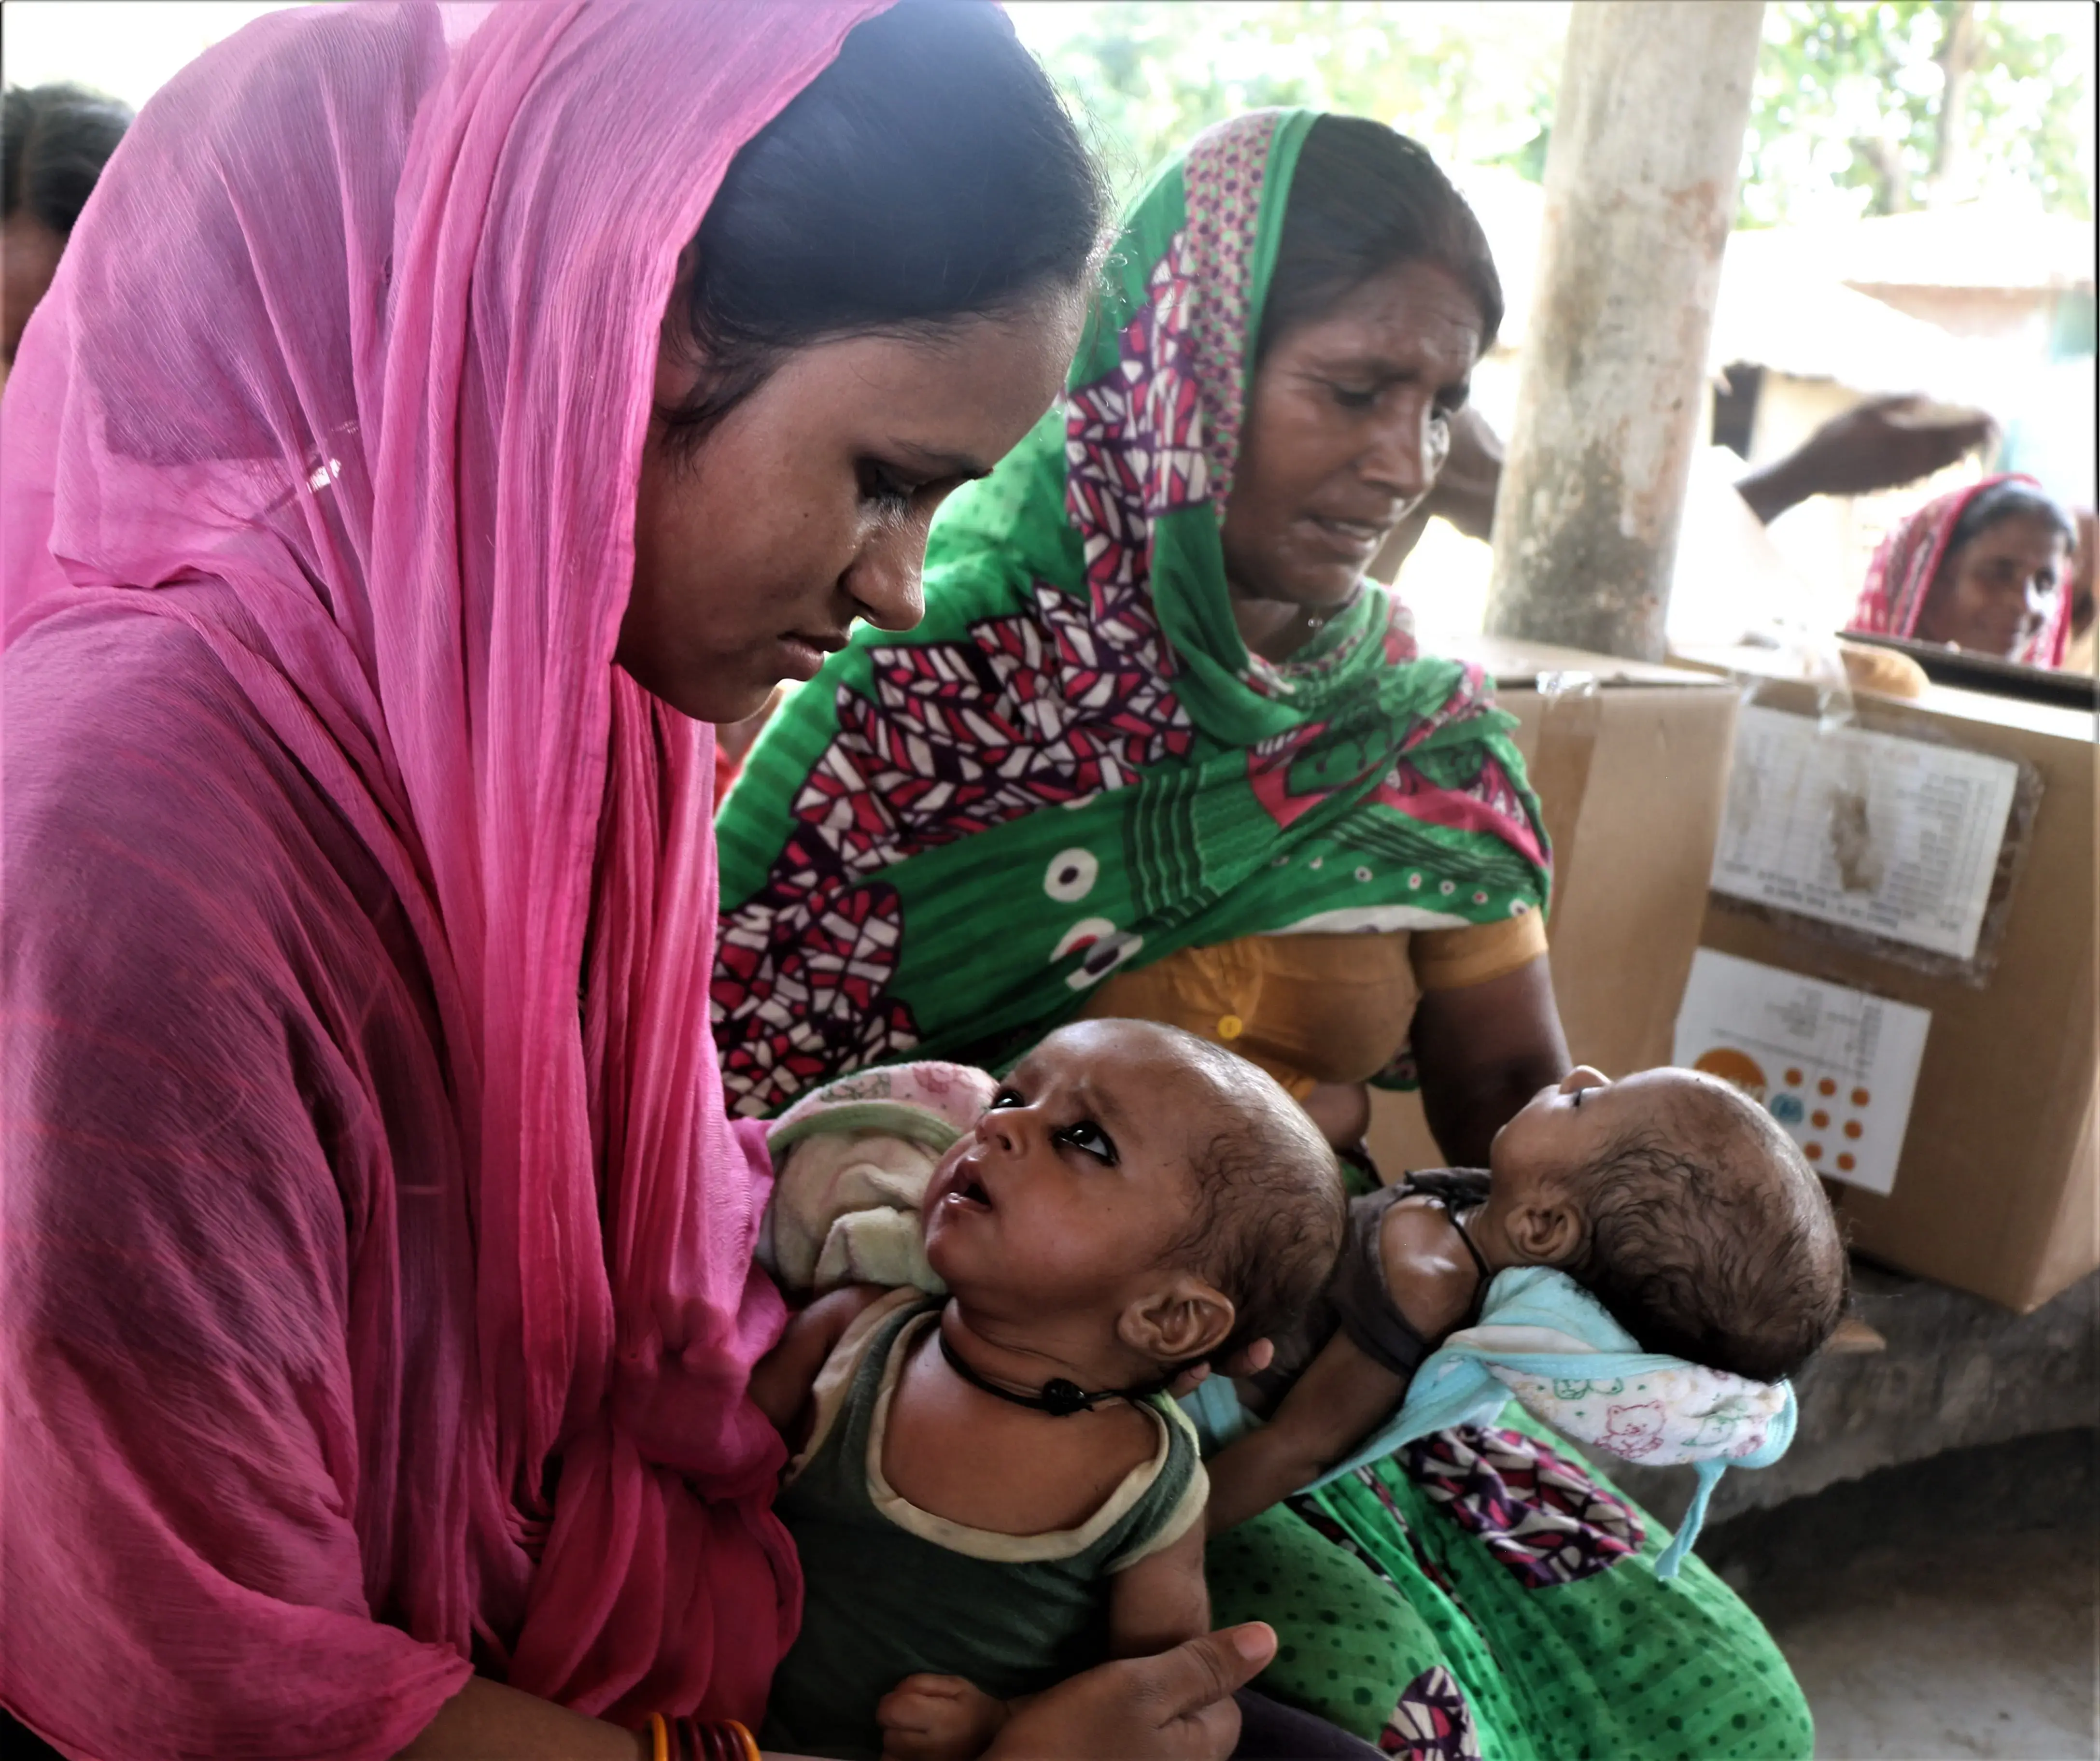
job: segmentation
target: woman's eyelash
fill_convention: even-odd
[[[863,499],[891,509],[902,510],[908,507],[917,492],[917,487],[906,483],[877,461],[862,461],[859,468],[860,488]]]

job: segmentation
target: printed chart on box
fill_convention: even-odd
[[[1711,876],[1714,890],[1965,960],[1974,959],[2018,781],[2018,767],[2009,760],[1943,745],[1846,727],[1824,729],[1812,718],[1753,706],[1744,710],[1739,722],[1728,802]]]
[[[1696,954],[1677,1022],[1674,1061],[1728,1080],[1757,1100],[1793,1138],[1816,1172],[1883,1195],[1892,1190],[1930,1019],[1930,1011],[1702,947]]]

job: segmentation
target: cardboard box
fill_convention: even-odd
[[[1872,940],[1802,914],[1764,910],[1715,894],[1705,913],[1701,942],[1716,951],[1930,1013],[1914,1089],[1886,1195],[1833,1180],[1831,1188],[1860,1254],[2027,1312],[2100,1264],[2100,1229],[2096,1229],[2096,1096],[2100,1094],[2100,1044],[2096,1044],[2096,996],[2100,991],[2095,886],[2095,719],[2091,714],[1935,686],[1914,702],[1859,697],[1855,726],[1944,750],[1991,755],[2019,766],[2026,797],[1998,845],[1991,909],[1965,964],[1885,938]],[[1771,682],[1759,686],[1758,705],[1812,719],[1817,704],[1806,686]]]
[[[1555,995],[1573,1057],[1613,1075],[1670,1061],[1674,1021],[1702,922],[1714,843],[1723,804],[1739,691],[1727,681],[1710,673],[1485,637],[1443,649],[1480,662],[1497,681],[1501,704],[1519,718],[1516,739],[1538,794],[1555,852],[1555,877],[1547,926]],[[1369,1149],[1388,1175],[1442,1163],[1414,1095],[1374,1092]]]

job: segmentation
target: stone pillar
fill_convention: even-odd
[[[1739,165],[1761,34],[1763,0],[1577,0],[1573,7],[1546,170],[1544,215],[1534,296],[1524,334],[1518,399],[1493,526],[1494,566],[1487,623],[1491,632],[1652,660],[1662,658],[1668,588],[1701,404],[1701,391],[1723,248],[1734,215]]]

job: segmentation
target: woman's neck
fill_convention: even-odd
[[[1304,647],[1325,625],[1353,602],[1353,598],[1332,607],[1308,607],[1295,601],[1261,597],[1244,591],[1228,577],[1229,601],[1238,630],[1249,651],[1273,663],[1282,662]]]

